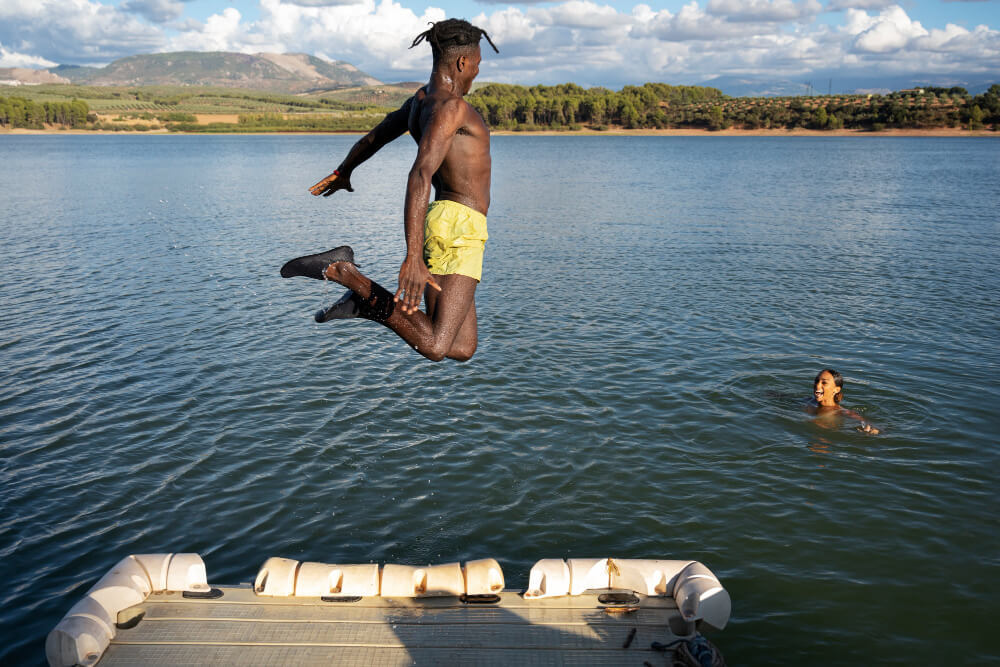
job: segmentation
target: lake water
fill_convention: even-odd
[[[198,551],[213,583],[249,582],[269,555],[324,562],[435,563],[494,556],[504,566],[508,588],[524,588],[531,564],[544,557],[691,558],[717,572],[734,600],[731,624],[713,637],[731,665],[994,664],[1000,656],[993,634],[1000,608],[1000,437],[1000,143],[993,139],[803,138],[497,137],[484,279],[477,294],[481,347],[468,364],[426,362],[387,330],[364,320],[315,325],[311,312],[340,295],[338,286],[277,276],[281,263],[294,256],[350,242],[364,270],[393,290],[403,251],[401,209],[413,142],[399,140],[354,173],[355,192],[314,199],[306,189],[335,168],[356,137],[0,136],[0,373],[0,603],[0,664],[40,663],[46,633],[110,565],[129,553]],[[845,404],[885,431],[874,437],[844,425],[817,424],[801,407],[817,371],[830,365],[845,375]]]

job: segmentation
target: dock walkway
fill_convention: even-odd
[[[178,592],[151,593],[145,602],[119,612],[116,635],[98,665],[347,665],[386,667],[400,665],[603,665],[669,665],[670,653],[651,650],[652,642],[667,644],[677,638],[670,628],[683,629],[674,599],[637,594],[630,591],[594,591],[581,595],[527,600],[517,591],[505,590],[495,596],[399,598],[340,598],[263,597],[255,594],[250,584],[214,587],[222,596],[214,599],[190,599]]]

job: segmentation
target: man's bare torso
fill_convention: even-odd
[[[453,139],[443,162],[433,177],[435,199],[456,201],[486,215],[490,201],[491,167],[489,130],[479,113],[465,101],[461,100],[464,110],[463,121]],[[436,108],[446,101],[457,97],[449,91],[439,90],[429,93],[425,85],[411,98],[408,123],[410,134],[418,144]]]

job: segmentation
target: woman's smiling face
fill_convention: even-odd
[[[829,407],[835,406],[839,403],[839,399],[842,389],[837,384],[836,379],[833,374],[825,370],[816,376],[814,383],[814,397],[816,401],[820,406]]]

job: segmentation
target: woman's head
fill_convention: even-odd
[[[843,395],[843,378],[841,374],[832,369],[823,369],[816,376],[814,382],[814,396],[818,404],[822,406],[833,406],[837,405],[841,402]]]

